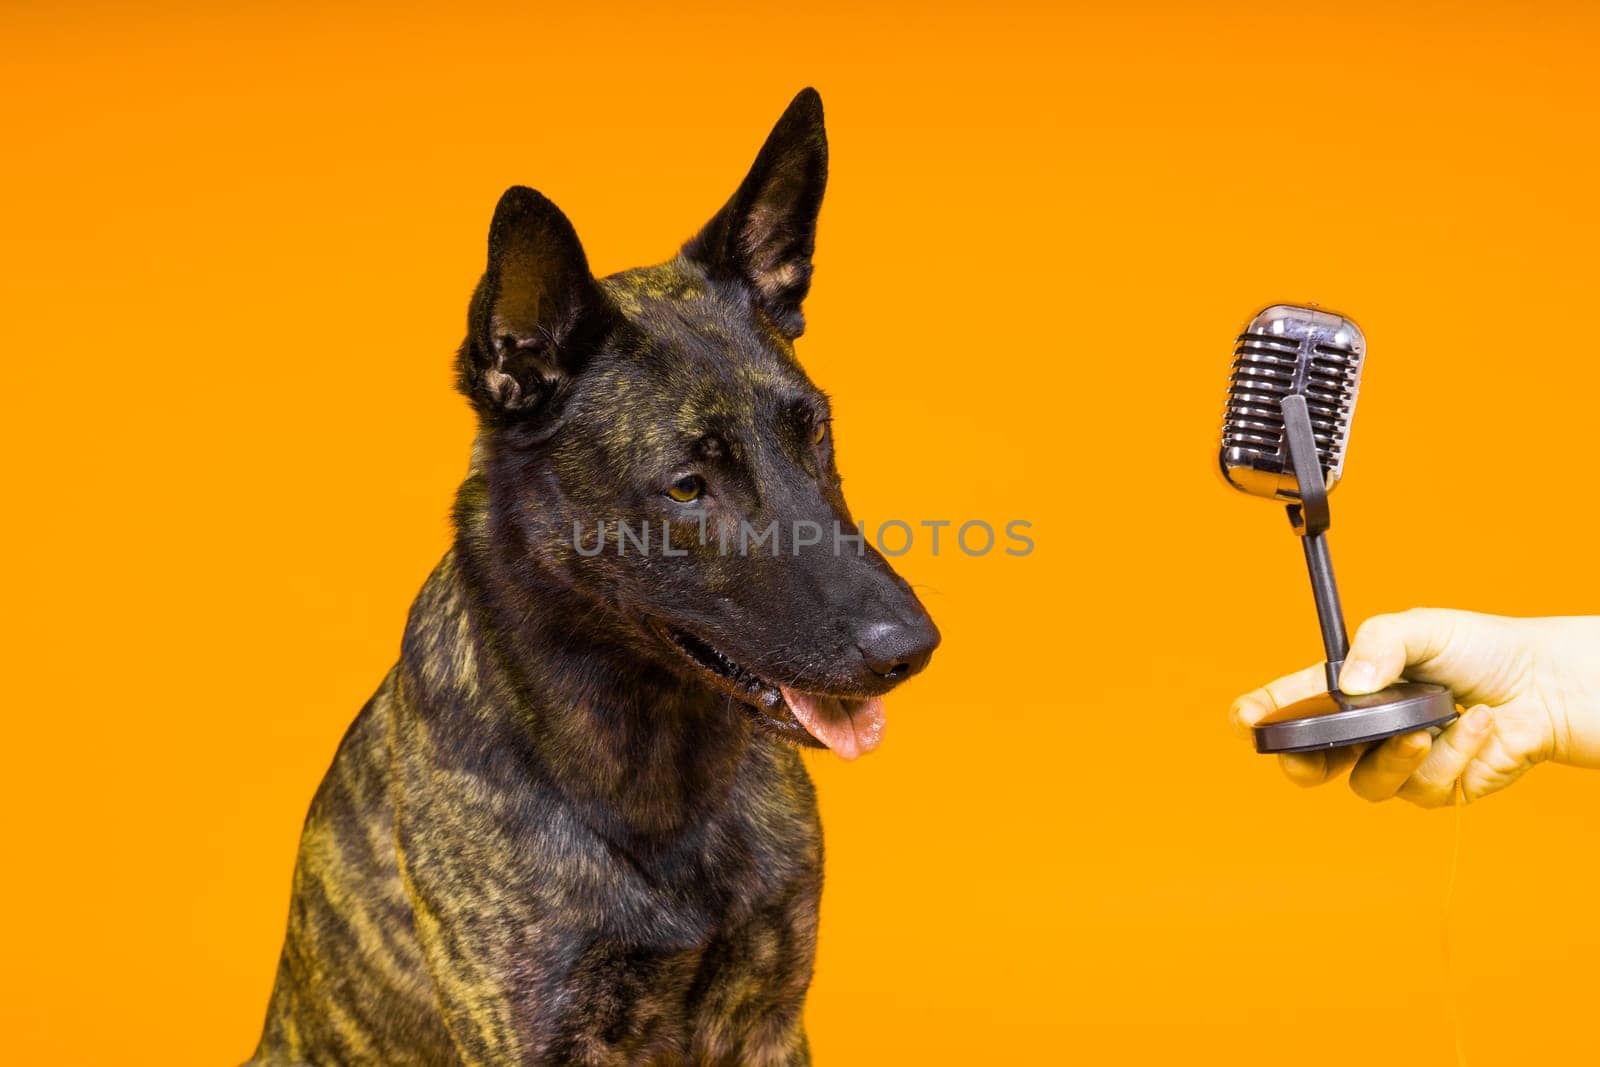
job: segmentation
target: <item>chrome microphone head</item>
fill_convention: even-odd
[[[1220,454],[1220,471],[1227,482],[1246,493],[1287,502],[1299,500],[1298,486],[1286,440],[1281,405],[1287,395],[1304,396],[1327,489],[1331,492],[1341,476],[1365,352],[1364,336],[1355,322],[1336,314],[1312,308],[1279,303],[1257,313],[1236,341]]]

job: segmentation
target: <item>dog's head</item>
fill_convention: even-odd
[[[911,589],[858,532],[841,491],[827,398],[808,378],[795,356],[828,163],[820,97],[806,89],[788,107],[732,198],[671,262],[595,279],[568,218],[539,193],[518,186],[502,196],[490,228],[488,268],[473,298],[459,366],[460,385],[479,413],[490,531],[541,572],[584,596],[635,653],[746,703],[764,725],[797,742],[823,745],[848,758],[876,746],[883,728],[882,694],[927,664],[940,635]]]

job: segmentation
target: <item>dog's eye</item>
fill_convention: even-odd
[[[703,494],[705,486],[704,481],[697,475],[686,475],[672,484],[667,491],[667,495],[675,501],[682,503],[689,503],[697,499]]]
[[[820,422],[817,426],[813,434],[812,444],[816,445],[820,445],[826,440],[828,433],[828,422]]]

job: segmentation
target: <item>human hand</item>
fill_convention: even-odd
[[[1370,618],[1358,629],[1340,675],[1340,689],[1353,695],[1372,693],[1400,679],[1442,684],[1468,711],[1436,739],[1425,731],[1409,733],[1372,745],[1279,756],[1284,772],[1299,785],[1312,786],[1333,779],[1348,769],[1351,789],[1373,802],[1397,796],[1427,808],[1450,803],[1458,779],[1468,802],[1505,788],[1542,760],[1600,769],[1600,617],[1509,618],[1454,610],[1418,609]],[[1321,664],[1275,681],[1234,701],[1232,718],[1244,731],[1278,708],[1326,690]]]

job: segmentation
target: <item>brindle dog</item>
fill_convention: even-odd
[[[503,195],[490,228],[487,270],[471,301],[458,378],[480,421],[472,462],[455,507],[456,540],[410,609],[399,661],[346,734],[305,820],[282,959],[254,1064],[807,1063],[802,1005],[811,975],[823,867],[818,811],[796,743],[830,746],[846,757],[877,744],[883,693],[927,663],[939,634],[907,584],[858,536],[840,489],[826,400],[795,359],[828,160],[820,97],[808,88],[790,104],[730,202],[668,263],[595,279],[569,220],[541,194],[519,186]],[[729,532],[769,534],[774,521],[780,537],[743,543]]]

